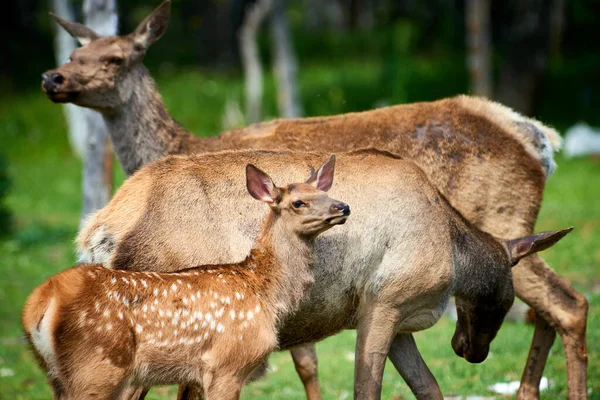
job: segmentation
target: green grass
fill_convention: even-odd
[[[73,239],[76,233],[80,214],[81,162],[72,155],[67,141],[61,107],[50,103],[41,93],[25,93],[14,97],[5,95],[0,100],[0,152],[7,154],[13,183],[7,202],[15,217],[15,233],[0,244],[0,399],[37,399],[50,397],[44,378],[22,341],[19,317],[23,302],[32,289],[47,277],[75,262]],[[548,230],[573,225],[576,229],[557,246],[545,252],[544,256],[561,275],[571,280],[576,288],[587,295],[591,303],[588,328],[589,382],[592,398],[600,397],[600,366],[598,362],[600,347],[600,245],[600,187],[599,183],[600,163],[589,159],[569,160],[558,157],[559,169],[549,181],[537,229]],[[454,323],[444,318],[434,328],[416,335],[421,352],[446,394],[470,394],[493,395],[485,388],[495,382],[519,379],[527,354],[533,331],[531,326],[506,323],[492,345],[490,357],[482,365],[471,365],[455,356],[450,346]],[[306,66],[302,71],[301,87],[307,114],[328,114],[372,107],[379,100],[416,100],[414,92],[426,83],[415,84],[414,77],[426,82],[430,74],[434,83],[439,79],[418,61],[412,61],[413,83],[400,81],[390,93],[375,93],[373,87],[379,85],[381,69],[372,63],[351,62],[340,71],[336,67]],[[238,77],[225,78],[196,71],[164,73],[159,80],[159,86],[169,109],[179,122],[197,134],[208,135],[219,131],[222,111],[227,98],[241,99],[242,83]],[[349,330],[318,344],[322,390],[326,399],[352,398],[353,354],[355,333]],[[244,390],[244,398],[303,398],[303,390],[288,353],[273,354],[268,377],[250,385]],[[544,373],[555,385],[542,395],[549,399],[566,399],[565,361],[560,340],[556,340]],[[412,398],[410,392],[392,366],[388,365],[385,372],[383,397],[387,399],[397,397]],[[276,114],[272,80],[268,78],[265,116]],[[150,399],[174,398],[173,388],[156,388],[149,394]],[[423,98],[444,94],[451,89],[423,93]],[[116,173],[116,182],[123,180],[120,171]]]

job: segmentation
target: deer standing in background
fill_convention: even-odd
[[[327,117],[296,119],[280,119],[224,133],[217,137],[201,138],[188,133],[174,121],[165,108],[154,82],[142,62],[146,51],[166,31],[169,15],[169,1],[160,6],[128,36],[101,37],[82,25],[56,18],[64,28],[84,45],[72,53],[71,62],[43,74],[43,89],[53,102],[68,102],[95,109],[103,115],[116,153],[126,173],[130,174],[146,163],[168,154],[189,154],[241,148],[340,151],[372,147],[383,149],[412,160],[425,171],[429,179],[453,206],[475,226],[497,237],[516,237],[531,234],[540,208],[546,180],[554,170],[553,152],[561,146],[557,132],[535,120],[524,117],[501,105],[484,99],[462,96],[433,102],[389,107],[366,112]],[[584,296],[574,290],[568,281],[559,276],[536,254],[523,260],[513,271],[516,294],[537,312],[536,328],[518,397],[530,399],[539,397],[539,384],[549,351],[558,332],[562,339],[565,351],[570,399],[587,398],[586,372],[587,358],[585,338],[588,304]],[[294,360],[312,400],[319,399],[315,360],[295,352]]]
[[[168,274],[111,270],[98,265],[84,265],[69,269],[51,278],[35,289],[26,302],[23,313],[23,323],[27,336],[48,376],[56,399],[115,399],[130,384],[192,384],[203,389],[205,399],[237,399],[244,383],[251,372],[266,360],[267,355],[278,347],[277,333],[280,321],[296,311],[312,281],[313,243],[316,236],[338,224],[344,224],[350,213],[349,206],[325,195],[333,181],[333,168],[325,164],[326,172],[316,175],[316,188],[305,182],[278,188],[267,174],[249,164],[246,168],[248,193],[271,207],[255,246],[244,261],[234,265],[211,265]]]
[[[514,299],[511,268],[520,258],[549,246],[562,237],[566,231],[541,235],[505,242],[475,228],[450,206],[415,164],[376,150],[364,150],[336,156],[336,186],[331,189],[331,195],[348,201],[353,207],[353,219],[345,228],[327,232],[316,239],[315,283],[297,311],[283,318],[279,331],[279,348],[286,349],[315,342],[343,330],[356,328],[358,332],[355,385],[355,397],[362,399],[379,399],[385,356],[389,357],[419,399],[443,397],[437,383],[420,357],[411,333],[431,327],[441,316],[451,295],[456,295],[459,316],[452,344],[456,353],[471,362],[481,362],[486,358],[492,341]],[[124,182],[108,205],[90,218],[77,239],[83,258],[103,262],[108,268],[161,271],[177,271],[192,263],[210,264],[242,259],[253,244],[262,210],[245,193],[246,189],[236,173],[244,164],[251,163],[267,170],[276,181],[296,181],[323,158],[322,154],[291,152],[238,151],[200,155],[168,157],[144,167]],[[331,162],[321,167],[321,175],[333,174]]]

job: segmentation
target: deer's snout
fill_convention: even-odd
[[[333,213],[340,212],[345,216],[349,216],[350,214],[350,209],[349,205],[339,202],[341,203],[336,203],[332,205],[330,211]]]
[[[43,89],[47,92],[51,92],[55,91],[60,88],[60,86],[64,84],[66,78],[61,74],[57,72],[52,71],[48,71],[42,75],[43,82],[42,83]]]

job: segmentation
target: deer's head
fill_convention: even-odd
[[[332,186],[335,164],[335,158],[333,154],[328,161],[315,173],[313,173],[307,182],[290,184],[283,187],[277,187],[266,173],[249,163],[246,168],[247,188],[252,197],[268,204],[277,217],[282,219],[288,230],[302,236],[311,238],[338,224],[344,224],[350,213],[350,209],[348,205],[340,201],[330,198],[325,192]]]
[[[42,89],[52,101],[61,103],[70,102],[85,107],[100,109],[114,108],[129,98],[134,88],[133,71],[142,65],[142,61],[149,46],[158,40],[164,33],[168,25],[170,10],[170,1],[166,0],[129,35],[102,37],[92,30],[79,23],[67,21],[53,14],[54,19],[72,36],[77,39],[82,46],[72,52],[69,62],[55,69],[49,70],[42,74]]]
[[[458,318],[455,332],[451,343],[456,354],[472,363],[479,363],[485,360],[489,352],[490,343],[495,337],[507,313],[512,305],[514,298],[511,269],[522,258],[550,247],[572,230],[572,227],[564,230],[545,232],[517,239],[497,243],[500,251],[493,257],[495,265],[480,265],[491,273],[493,268],[501,274],[495,281],[495,285],[483,289],[488,295],[474,297],[456,295],[456,303]]]

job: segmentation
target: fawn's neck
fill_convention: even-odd
[[[248,268],[254,271],[259,278],[264,279],[261,292],[265,293],[269,303],[273,305],[275,313],[279,319],[286,313],[292,312],[298,309],[301,301],[314,280],[311,269],[314,261],[313,248],[314,238],[302,237],[290,231],[283,219],[271,212],[265,221],[263,230],[257,241],[257,245],[252,250],[247,260]]]
[[[174,121],[166,109],[154,81],[143,65],[131,71],[129,84],[131,88],[131,94],[128,99],[117,108],[104,111],[103,116],[115,151],[126,174],[130,175],[143,165],[168,154],[181,153],[187,153],[188,141],[197,139]]]

